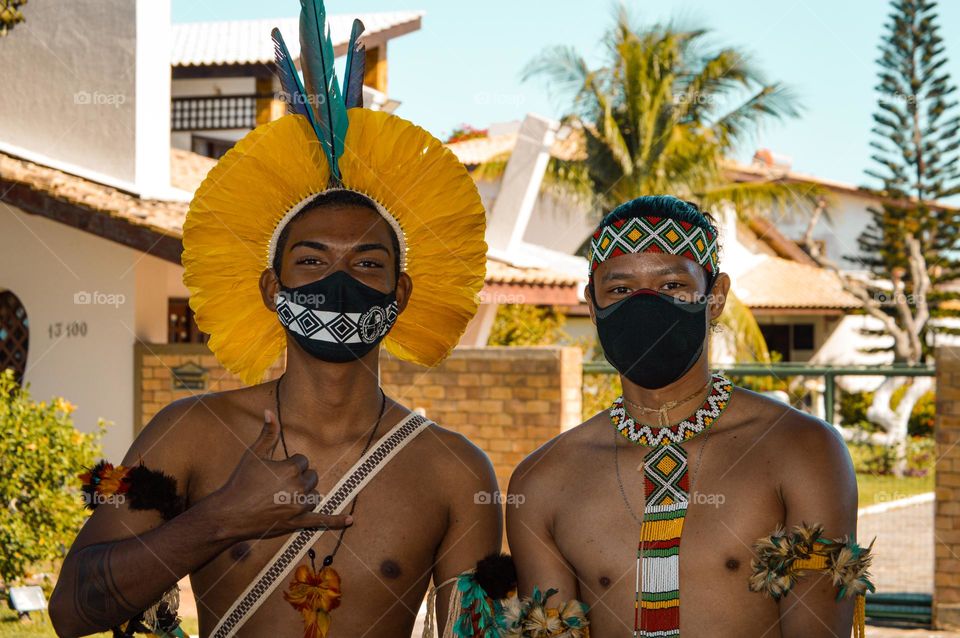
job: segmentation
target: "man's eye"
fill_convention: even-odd
[[[623,286],[618,286],[613,288],[609,292],[612,294],[629,294],[631,290],[627,287]]]
[[[316,257],[302,257],[296,261],[297,264],[314,265],[318,265],[322,263],[321,260]]]
[[[684,284],[682,282],[672,281],[665,283],[662,287],[667,290],[677,290],[683,288]]]
[[[358,266],[366,268],[380,268],[383,266],[379,262],[371,260],[362,260],[356,263]]]

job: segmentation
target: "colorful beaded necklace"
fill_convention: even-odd
[[[689,417],[673,425],[657,427],[636,423],[626,412],[622,396],[617,398],[610,409],[610,419],[619,433],[635,444],[653,448],[645,457],[643,464],[645,501],[637,553],[637,575],[633,634],[635,638],[675,638],[679,636],[679,550],[682,530],[690,498],[691,483],[687,453],[681,444],[704,432],[720,417],[729,402],[733,386],[722,374],[713,374],[705,402]],[[620,489],[629,510],[635,516],[620,481]],[[617,474],[619,482],[619,463],[617,463]]]

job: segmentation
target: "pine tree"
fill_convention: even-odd
[[[960,334],[960,329],[945,325],[937,319],[960,316],[960,311],[944,308],[944,301],[960,298],[960,294],[945,289],[945,285],[960,278],[960,213],[937,206],[936,201],[960,193],[960,120],[953,94],[957,91],[944,67],[948,57],[937,24],[936,2],[929,0],[893,0],[880,47],[878,98],[871,144],[876,168],[865,171],[883,185],[873,191],[884,198],[884,204],[869,209],[873,220],[857,241],[862,254],[847,258],[867,268],[875,281],[902,282],[902,291],[914,318],[917,314],[918,266],[929,275],[930,292],[925,296],[930,318],[915,326],[919,348],[907,354],[902,347],[894,347],[896,362],[918,363],[929,359],[935,342],[931,334]],[[885,300],[884,309],[904,330],[912,329],[895,300]],[[910,260],[909,240],[916,238],[923,260]]]

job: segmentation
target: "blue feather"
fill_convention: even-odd
[[[304,90],[292,58],[289,53],[279,29],[275,28],[270,32],[274,44],[276,72],[283,91],[286,95],[287,109],[288,113],[303,115],[313,123],[313,115],[306,106],[306,99],[304,95]]]
[[[334,68],[334,50],[322,0],[301,0],[300,32],[301,48],[300,58],[309,106],[313,111],[317,122],[321,146],[326,154],[331,171],[331,183],[339,185],[341,178],[338,161],[343,151],[348,122],[346,108],[342,98]]]
[[[353,25],[347,52],[343,91],[346,109],[358,107],[363,107],[363,81],[365,70],[365,44],[357,40],[364,31],[364,26],[361,20],[355,18]]]

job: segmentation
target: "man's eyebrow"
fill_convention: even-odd
[[[666,264],[656,270],[653,274],[658,275],[667,275],[690,274],[688,270],[682,266],[678,265],[672,265]]]
[[[325,244],[319,242],[311,240],[302,240],[297,242],[290,247],[291,250],[297,247],[302,246],[322,251],[326,251],[330,248]]]
[[[602,282],[625,280],[629,280],[633,279],[633,275],[629,273],[622,271],[613,271],[605,274],[602,278]]]
[[[390,252],[386,245],[376,242],[378,243],[366,243],[357,245],[353,251],[358,253],[378,250],[385,251],[389,256]]]

